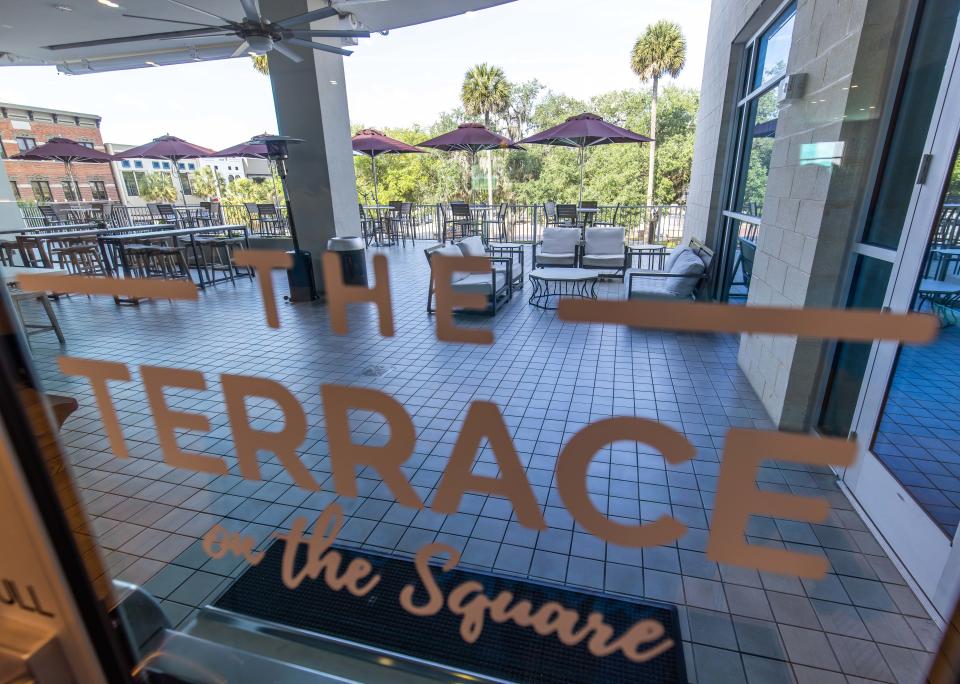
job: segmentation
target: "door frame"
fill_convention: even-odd
[[[886,403],[900,348],[896,342],[877,342],[872,346],[851,427],[851,436],[857,440],[859,456],[854,465],[838,471],[841,486],[882,541],[894,560],[933,610],[943,620],[948,619],[956,596],[956,578],[944,571],[957,564],[953,548],[954,537],[947,536],[872,451],[872,444]],[[899,313],[910,311],[932,233],[940,211],[946,186],[953,168],[960,139],[960,26],[959,22],[952,41],[945,78],[941,87],[924,148],[929,164],[925,181],[914,186],[884,301],[884,310]],[[870,252],[881,248],[858,244],[852,251],[874,257]]]

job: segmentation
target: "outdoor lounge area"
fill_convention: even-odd
[[[168,390],[170,408],[201,413],[210,419],[210,432],[181,434],[179,446],[225,457],[232,468],[220,478],[164,465],[141,383],[110,383],[131,458],[123,461],[111,454],[88,381],[62,376],[55,360],[63,350],[52,335],[35,336],[32,349],[45,389],[78,398],[79,408],[63,425],[62,437],[111,575],[143,586],[158,598],[175,624],[184,624],[198,607],[213,600],[245,566],[237,559],[210,560],[200,548],[200,538],[215,522],[263,541],[298,515],[313,517],[335,500],[348,515],[339,539],[349,545],[407,556],[434,539],[463,550],[461,565],[622,596],[665,601],[679,605],[690,682],[756,682],[908,681],[925,667],[939,632],[826,470],[769,461],[758,481],[762,489],[827,496],[834,510],[822,525],[754,517],[748,541],[826,555],[831,569],[822,582],[720,566],[704,557],[724,434],[732,426],[771,428],[766,412],[736,364],[737,338],[723,335],[694,335],[563,323],[551,312],[527,305],[530,283],[493,317],[461,316],[457,323],[493,328],[497,341],[490,347],[438,343],[423,306],[427,292],[427,263],[421,251],[394,247],[376,251],[389,256],[397,337],[380,338],[373,306],[351,307],[349,336],[330,335],[327,307],[317,304],[280,305],[281,329],[272,330],[263,323],[256,282],[243,279],[201,293],[199,302],[145,301],[138,307],[116,307],[109,298],[68,297],[54,303],[71,356],[98,358],[138,364],[203,370],[209,390]],[[324,430],[313,427],[299,456],[323,488],[312,494],[296,487],[272,454],[262,456],[262,483],[240,478],[216,375],[222,372],[267,375],[288,387],[306,408],[310,425],[320,425],[319,384],[334,381],[381,389],[395,397],[412,417],[417,430],[416,453],[402,468],[417,493],[430,503],[469,401],[485,398],[499,404],[550,529],[538,533],[519,526],[506,500],[467,494],[458,513],[446,516],[399,506],[373,473],[361,472],[358,498],[337,497],[332,490]],[[590,465],[589,487],[594,503],[614,519],[650,521],[669,511],[691,528],[678,544],[639,551],[601,542],[575,525],[558,500],[552,473],[559,445],[586,423],[615,414],[652,417],[681,431],[698,448],[695,460],[677,468],[635,443],[615,444]],[[354,441],[382,445],[387,427],[380,416],[358,411],[350,419]],[[277,408],[265,402],[249,408],[263,428],[281,419]],[[623,298],[623,281],[603,280],[596,287],[601,298]],[[484,449],[479,470],[492,458]]]

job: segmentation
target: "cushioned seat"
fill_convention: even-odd
[[[667,257],[665,271],[631,271],[628,277],[628,297],[636,298],[692,299],[697,286],[706,270],[706,265],[701,257],[688,247],[679,247]]]
[[[454,280],[451,284],[451,288],[456,292],[467,293],[480,293],[488,295],[491,293],[492,279],[489,274],[469,274]],[[496,269],[496,288],[498,291],[504,287],[506,280],[506,269]]]
[[[538,249],[536,244],[534,248],[534,267],[543,266],[576,266],[580,233],[580,229],[560,228],[546,228],[543,233],[543,238]]]
[[[452,273],[450,286],[453,291],[459,293],[476,293],[486,295],[489,301],[489,313],[496,313],[499,299],[512,299],[512,291],[510,259],[488,255],[480,236],[471,236],[456,244],[448,245],[439,245],[429,248],[425,251],[432,270],[433,260],[436,256],[461,258],[468,256],[486,257],[490,259],[490,271],[485,273],[457,272]],[[427,309],[429,314],[433,312],[433,300],[435,284],[431,276]]]

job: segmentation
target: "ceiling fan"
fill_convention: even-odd
[[[125,14],[126,17],[196,26],[197,28],[59,44],[46,46],[49,50],[64,50],[143,41],[226,36],[236,36],[242,41],[230,57],[235,57],[245,53],[259,55],[274,50],[293,62],[301,62],[302,58],[288,46],[293,45],[348,56],[351,51],[325,44],[314,42],[311,38],[344,38],[369,37],[369,31],[349,29],[312,30],[308,28],[295,28],[317,20],[331,17],[342,13],[336,8],[331,6],[276,21],[267,20],[260,12],[257,0],[240,0],[244,18],[238,22],[177,0],[165,0],[171,3],[218,20],[224,23],[217,24]],[[355,0],[344,5],[359,4],[370,0]]]

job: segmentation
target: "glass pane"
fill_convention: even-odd
[[[795,7],[789,7],[778,21],[773,24],[759,41],[758,60],[753,84],[754,90],[762,85],[782,77],[786,74],[796,11]]]
[[[864,233],[863,242],[894,249],[898,246],[936,101],[941,84],[960,5],[960,0],[944,0],[928,4],[919,26],[910,75],[905,84],[900,100],[908,115],[901,118],[894,128],[887,149],[887,158],[884,175]]]
[[[777,126],[779,108],[775,90],[770,90],[754,100],[750,105],[748,126],[745,135],[744,155],[741,164],[741,179],[737,201],[734,206],[736,211],[752,216],[762,217],[763,206]]]
[[[848,436],[871,348],[871,344],[857,343],[839,343],[837,348],[820,419],[820,430],[829,435]],[[879,309],[883,304],[892,268],[891,262],[860,255],[857,259],[848,307],[853,308]]]
[[[728,218],[726,222],[728,229],[730,250],[734,258],[729,262],[725,281],[727,284],[726,288],[727,298],[731,300],[745,300],[749,292],[756,252],[757,238],[760,228],[758,224],[732,218]]]
[[[960,207],[954,205],[955,197],[949,194],[946,204],[942,207],[932,237],[920,281],[917,286],[913,310],[938,315],[942,325],[939,336],[933,344],[922,346],[905,346],[900,351],[872,448],[874,453],[951,539],[960,521],[960,443],[956,423],[960,415],[960,376],[954,371],[960,363],[960,258]],[[960,160],[956,160],[948,192],[955,191],[960,173]]]

